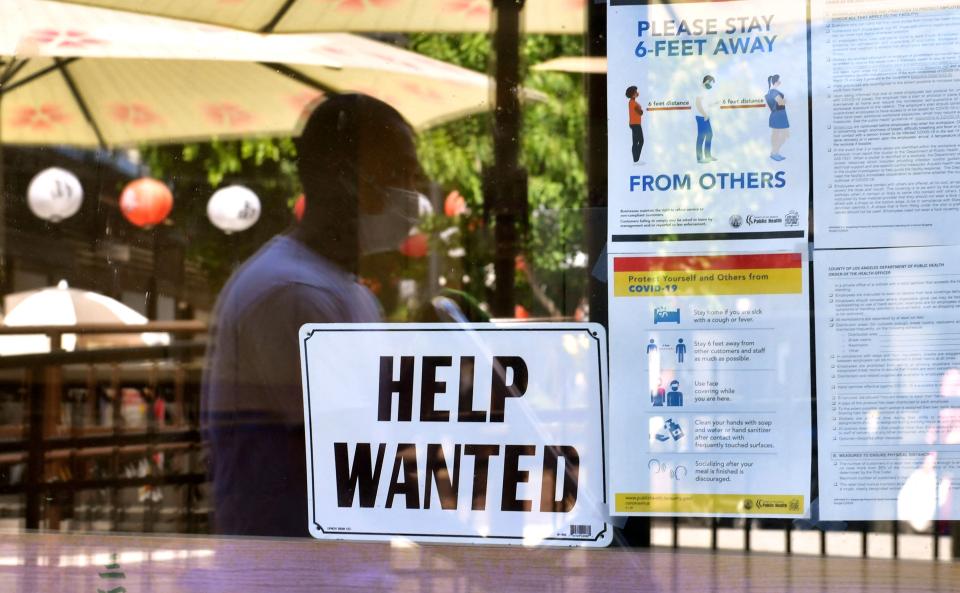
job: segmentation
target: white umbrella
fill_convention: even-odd
[[[534,65],[531,69],[537,71],[553,71],[575,73],[598,74],[602,74],[607,72],[607,59],[604,57],[580,56],[569,56],[556,58]]]
[[[0,4],[0,94],[2,101],[0,140],[6,144],[67,144],[79,146],[121,146],[141,143],[266,135],[288,135],[296,133],[304,107],[328,92],[364,92],[392,104],[418,129],[490,108],[491,80],[485,75],[372,40],[348,34],[262,35],[195,23],[40,0],[3,0]]]
[[[486,32],[491,29],[493,0],[161,0],[62,0],[69,2],[179,18],[255,31],[266,31],[282,33],[326,31],[371,31],[394,32],[429,31],[434,32]],[[587,0],[526,0],[523,10],[524,30],[530,33],[580,34],[585,31]]]
[[[5,299],[7,314],[2,323],[7,327],[58,326],[67,327],[86,324],[109,324],[142,325],[147,323],[147,318],[122,303],[99,293],[69,288],[64,280],[56,286],[8,295]],[[135,334],[102,334],[86,335],[79,337],[75,334],[64,334],[61,341],[63,350],[72,351],[78,348],[91,348],[117,346],[145,346],[167,345],[171,342],[168,334],[146,332]],[[0,355],[7,355],[50,352],[51,348],[50,339],[43,334],[0,335]]]

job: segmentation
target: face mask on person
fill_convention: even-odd
[[[384,209],[377,214],[359,213],[359,249],[362,256],[397,250],[419,219],[421,201],[427,201],[426,197],[418,192],[396,188],[384,188]]]

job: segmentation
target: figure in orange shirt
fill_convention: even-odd
[[[633,162],[641,165],[640,158],[644,142],[642,126],[642,120],[643,110],[637,102],[637,98],[639,94],[636,86],[629,86],[626,91],[626,96],[629,100],[628,105],[629,119],[629,123],[632,133],[632,150]]]

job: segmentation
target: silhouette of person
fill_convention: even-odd
[[[411,127],[393,107],[364,95],[339,95],[328,98],[311,112],[297,141],[299,174],[307,201],[302,222],[270,240],[235,272],[220,294],[213,314],[201,401],[201,420],[204,439],[209,443],[215,530],[219,534],[274,536],[308,536],[304,423],[298,333],[300,326],[308,322],[373,322],[381,320],[380,306],[372,294],[356,280],[359,257],[364,254],[399,246],[416,218],[419,195],[413,190],[420,171]]]
[[[644,139],[642,127],[642,117],[644,112],[637,102],[639,94],[636,86],[631,86],[626,89],[626,97],[629,99],[628,104],[628,120],[632,135],[632,156],[634,164],[641,164],[640,159],[644,143]]]
[[[684,356],[686,352],[687,348],[684,343],[682,338],[679,338],[677,344],[675,348],[675,352],[677,356],[678,363],[684,363]]]
[[[650,340],[646,348],[646,351],[648,355],[652,353],[652,352],[656,352],[658,349],[654,339],[650,339]]]
[[[683,393],[679,389],[680,385],[678,380],[673,380],[670,384],[670,391],[666,395],[668,407],[683,407]]]

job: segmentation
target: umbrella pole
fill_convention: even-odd
[[[0,78],[0,295],[8,294],[11,281],[6,250],[6,183],[4,167],[4,161],[5,155],[2,130],[3,120],[3,111],[2,106],[4,95],[4,87],[10,76],[15,70],[17,60],[13,59],[5,66]]]
[[[158,316],[158,297],[159,283],[158,278],[159,274],[160,238],[160,234],[159,224],[151,229],[152,241],[151,275],[148,281],[146,305],[146,317],[151,321],[156,321]]]
[[[513,317],[515,302],[515,269],[520,239],[518,223],[526,223],[527,201],[526,173],[519,165],[519,156],[521,117],[519,93],[520,84],[519,59],[520,29],[520,14],[525,0],[494,0],[496,26],[494,37],[496,100],[494,123],[494,151],[495,159],[492,174],[485,188],[488,211],[494,213],[495,227],[495,248],[494,265],[496,281],[491,310],[496,317]]]
[[[2,92],[2,87],[3,81],[0,79],[0,296],[7,294],[11,283],[9,278],[10,274],[6,249],[6,193],[4,163],[5,153],[4,149],[2,129],[3,113],[2,105],[4,96]]]
[[[606,260],[601,258],[607,245],[608,171],[607,78],[606,73],[592,73],[586,75],[588,111],[587,163],[588,201],[585,224],[587,230],[589,321],[603,324],[609,331],[608,318],[608,284]],[[607,8],[606,3],[589,3],[587,7],[587,41],[586,50],[588,56],[606,57],[606,38]],[[629,517],[622,528],[616,528],[614,532],[615,544],[627,547],[651,547],[651,522],[649,517]]]
[[[608,190],[607,151],[607,78],[605,73],[592,73],[586,75],[588,110],[587,157],[588,208],[586,212],[586,220],[588,260],[588,292],[590,320],[607,326],[608,317],[607,302],[607,283],[603,278],[606,274],[606,262],[600,262],[607,240],[607,194]],[[588,30],[586,49],[588,56],[606,57],[606,4],[591,3],[587,8]],[[597,277],[595,265],[602,268],[601,277]]]

